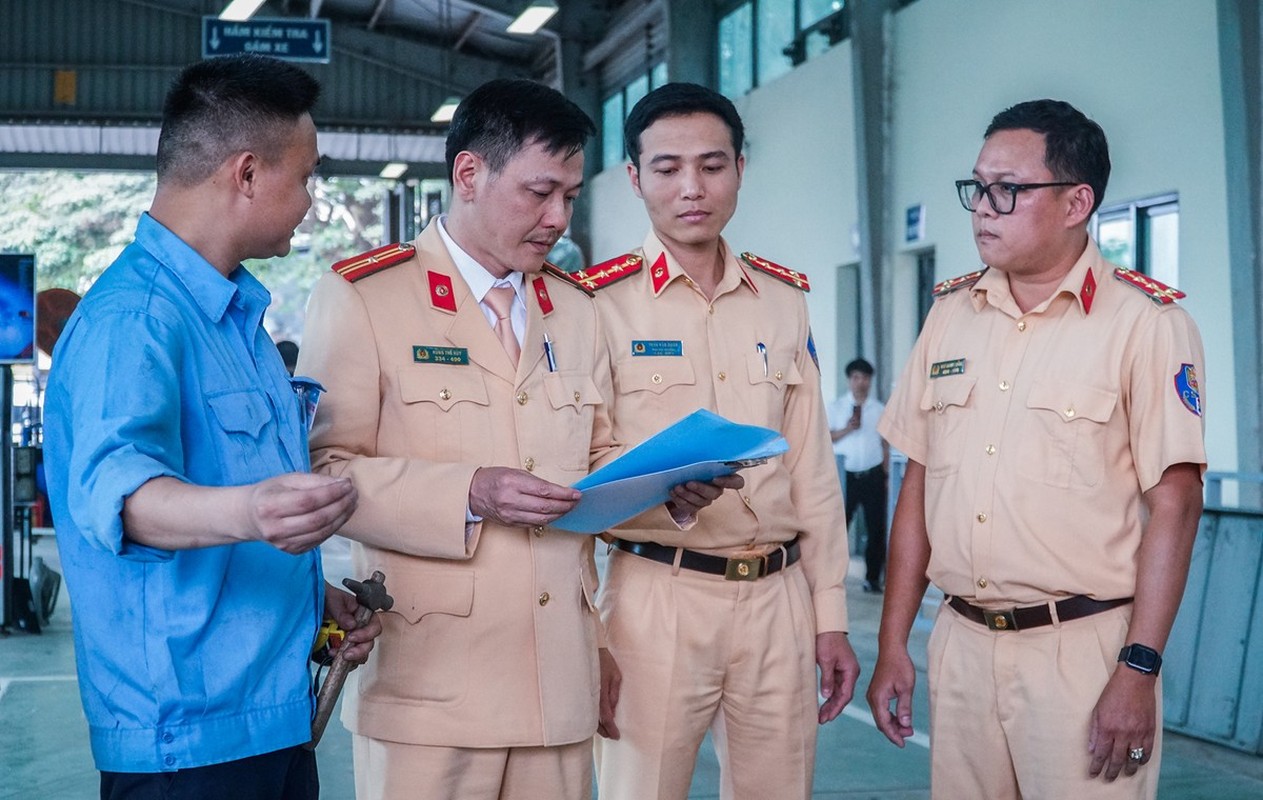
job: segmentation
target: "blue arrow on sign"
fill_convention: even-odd
[[[206,15],[202,20],[202,58],[250,53],[271,56],[288,61],[328,63],[331,38],[331,23],[327,20],[316,20],[281,18],[255,18],[245,21],[229,21]]]

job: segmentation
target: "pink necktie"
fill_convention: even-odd
[[[494,329],[501,343],[512,362],[516,365],[520,357],[520,346],[513,329],[510,317],[515,291],[511,286],[495,286],[490,289],[482,302],[496,315],[496,321]]]

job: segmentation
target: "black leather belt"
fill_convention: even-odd
[[[1046,626],[1054,622],[1048,604],[1002,610],[989,610],[971,604],[956,596],[950,596],[947,601],[954,610],[970,620],[996,631],[1013,631]],[[1099,601],[1082,595],[1078,595],[1056,602],[1057,619],[1064,622],[1100,613],[1132,602],[1133,598],[1124,598],[1105,601]]]
[[[765,555],[746,558],[729,558],[707,554],[682,548],[664,546],[653,542],[634,542],[621,539],[614,539],[614,546],[626,552],[665,564],[674,565],[677,551],[681,551],[680,564],[682,568],[714,575],[722,575],[728,580],[753,580],[773,574],[801,559],[801,551],[797,537],[795,539]]]

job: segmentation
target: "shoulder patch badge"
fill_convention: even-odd
[[[1138,289],[1159,305],[1167,305],[1185,297],[1185,293],[1152,278],[1139,272],[1119,267],[1114,270],[1114,275],[1117,279]]]
[[[936,298],[944,296],[961,288],[971,287],[985,274],[986,268],[980,270],[945,280],[937,284],[933,287],[932,294]]]
[[[1191,412],[1200,417],[1202,413],[1202,408],[1198,381],[1195,367],[1191,364],[1183,363],[1174,377],[1174,385],[1176,393],[1183,405]]]
[[[643,257],[636,253],[627,253],[600,263],[587,269],[568,274],[569,279],[573,281],[590,294],[637,273],[643,266]]]
[[[806,275],[767,260],[747,251],[741,254],[741,258],[750,266],[759,271],[770,275],[805,292],[810,292],[809,281]]]
[[[578,280],[576,277],[579,273],[572,274],[545,260],[541,271],[569,285],[582,291],[589,296],[594,296],[594,292]],[[542,278],[536,281],[537,286],[543,286]],[[548,309],[551,310],[551,302]]]
[[[415,247],[410,243],[405,242],[387,245],[332,264],[332,270],[337,273],[349,282],[354,282],[411,258],[415,253]]]

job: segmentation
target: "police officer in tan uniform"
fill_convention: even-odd
[[[599,793],[603,800],[652,798],[682,800],[687,796],[699,746],[710,729],[722,763],[721,797],[754,800],[807,798],[811,796],[817,724],[833,720],[851,698],[859,668],[846,635],[846,526],[808,323],[805,276],[749,254],[737,255],[720,234],[735,210],[743,167],[741,119],[727,98],[693,84],[667,84],[640,100],[624,127],[633,189],[644,201],[653,226],[640,250],[588,270],[579,280],[618,278],[596,294],[614,371],[613,421],[616,439],[634,444],[702,406],[735,421],[782,431],[791,448],[784,456],[744,471],[745,489],[727,492],[683,527],[660,508],[615,529],[611,560],[599,602],[608,635],[608,651],[622,669],[621,682],[606,669],[601,721],[609,737],[596,740]],[[817,709],[816,664],[825,704]]]
[[[915,673],[907,651],[907,636],[929,579],[947,595],[929,641],[932,794],[942,798],[1152,798],[1156,795],[1161,740],[1160,659],[1180,601],[1201,509],[1203,470],[1203,351],[1196,325],[1174,301],[1183,294],[1104,260],[1085,227],[1102,200],[1109,173],[1107,141],[1101,128],[1067,103],[1043,100],[1018,104],[993,118],[971,178],[957,183],[985,269],[944,283],[881,422],[881,434],[910,458],[895,513],[879,657],[867,695],[878,728],[899,747],[913,731],[910,703]]]
[[[584,113],[552,89],[525,80],[496,80],[470,93],[455,115],[447,142],[452,211],[429,225],[414,244],[393,245],[340,263],[320,280],[311,299],[299,369],[327,386],[311,441],[315,469],[352,478],[362,502],[341,533],[352,539],[357,571],[383,570],[396,604],[385,620],[379,653],[346,696],[343,718],[353,732],[356,784],[359,800],[430,798],[441,800],[586,800],[591,792],[591,739],[597,726],[599,622],[591,599],[596,587],[591,538],[550,529],[547,524],[575,506],[579,493],[567,487],[613,446],[608,411],[610,372],[592,301],[579,286],[543,261],[566,227],[583,179],[583,146],[594,128]],[[681,489],[675,501],[688,514],[707,501]]]

